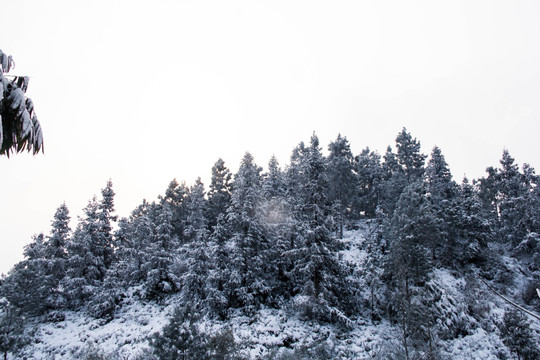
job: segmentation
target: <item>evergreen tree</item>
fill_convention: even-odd
[[[404,128],[403,128],[402,132],[398,134],[396,138],[397,156],[398,162],[405,174],[408,182],[410,184],[422,178],[424,171],[424,163],[426,156],[420,152],[420,142],[412,138],[411,134]]]
[[[285,186],[283,174],[279,166],[279,163],[275,156],[272,156],[269,162],[268,167],[268,172],[264,174],[263,179],[262,185],[262,189],[263,195],[265,199],[278,198],[283,197],[285,193]]]
[[[80,220],[71,241],[67,246],[68,250],[68,268],[63,283],[71,307],[77,308],[85,303],[93,294],[97,294],[100,287],[106,276],[108,270],[113,263],[114,247],[114,241],[112,233],[112,223],[116,220],[116,216],[112,215],[114,211],[114,193],[110,179],[102,191],[102,200],[98,202],[95,195],[84,210],[85,217]]]
[[[384,161],[382,164],[382,179],[379,188],[379,199],[378,204],[379,210],[379,215],[384,215],[389,219],[391,218],[401,194],[408,184],[407,178],[402,167],[399,164],[397,155],[393,152],[391,147],[389,145],[384,156]]]
[[[180,286],[179,276],[174,266],[178,255],[179,242],[174,230],[172,222],[173,218],[173,211],[170,205],[166,203],[161,205],[157,209],[157,216],[148,248],[147,247],[148,256],[145,263],[141,267],[146,275],[146,279],[144,284],[148,298],[158,298],[165,294],[174,292],[178,290]]]
[[[165,192],[165,196],[159,196],[161,206],[162,205],[166,205],[172,213],[172,217],[171,222],[173,226],[174,233],[181,244],[185,242],[184,235],[184,225],[186,221],[187,212],[186,207],[186,199],[189,192],[189,189],[184,182],[178,183],[176,179],[173,179],[169,184]]]
[[[265,301],[270,291],[268,280],[269,275],[267,269],[269,265],[266,260],[269,244],[264,230],[261,208],[262,199],[261,192],[261,168],[255,164],[253,157],[250,153],[246,153],[241,162],[240,168],[235,176],[231,198],[231,205],[227,212],[226,225],[229,229],[231,248],[230,258],[231,274],[227,281],[226,286],[230,304],[235,307],[246,307],[252,309]]]
[[[110,179],[102,190],[101,189],[102,198],[98,205],[98,211],[97,215],[98,221],[98,246],[102,247],[103,251],[103,263],[106,269],[110,267],[113,261],[114,252],[113,247],[114,242],[112,230],[113,222],[117,222],[117,216],[113,215],[114,211],[114,198],[115,194],[112,188],[112,182]]]
[[[205,348],[208,342],[208,338],[205,333],[201,332],[198,327],[197,322],[200,316],[196,308],[195,309],[189,302],[184,308],[180,307],[176,308],[170,322],[163,328],[161,333],[154,333],[150,339],[150,344],[155,355],[160,359],[182,360],[197,359],[205,359],[206,352]]]
[[[25,313],[31,315],[42,315],[47,309],[46,299],[50,296],[50,286],[46,275],[47,263],[45,256],[44,234],[34,235],[31,243],[24,247],[24,260],[16,264],[2,284],[2,296],[6,297],[11,304],[16,304],[19,309]]]
[[[337,224],[337,234],[338,238],[342,238],[346,218],[351,216],[350,211],[352,205],[354,201],[354,195],[356,195],[356,179],[353,170],[353,156],[347,138],[338,135],[337,139],[329,144],[329,154],[326,167],[328,183],[328,200],[332,206]]]
[[[427,198],[422,184],[415,183],[408,186],[400,197],[396,210],[392,218],[387,236],[390,240],[390,250],[388,262],[388,270],[392,277],[402,284],[405,290],[413,284],[421,284],[426,281],[428,274],[431,269],[433,256],[429,253],[433,250],[432,242],[439,237],[437,221],[432,212],[431,206]]]
[[[129,218],[124,218],[119,221],[119,228],[115,234],[116,242],[116,252],[118,260],[117,269],[120,275],[119,283],[125,287],[141,283],[146,277],[146,273],[143,268],[148,259],[148,250],[151,240],[154,235],[154,227],[151,218],[156,207],[155,203],[150,204],[144,200],[143,203],[133,210]]]
[[[265,257],[267,263],[275,265],[271,271],[275,276],[272,282],[272,301],[276,302],[281,298],[289,296],[291,292],[291,285],[287,274],[291,268],[291,264],[288,252],[291,248],[291,229],[294,223],[291,214],[291,205],[287,200],[286,175],[280,168],[276,158],[272,157],[269,162],[268,168],[268,172],[264,175],[262,187],[263,202],[261,208],[265,232],[269,242],[269,248]]]
[[[51,233],[45,244],[45,257],[47,261],[46,273],[47,277],[47,284],[50,288],[50,295],[47,300],[48,306],[58,309],[65,306],[61,287],[59,285],[66,275],[67,263],[67,247],[71,230],[69,226],[70,217],[68,208],[64,202],[56,211],[52,223]]]
[[[440,148],[434,147],[427,165],[425,173],[425,177],[427,196],[430,202],[433,215],[438,219],[439,235],[439,239],[432,239],[432,246],[435,259],[451,265],[454,261],[451,256],[454,252],[453,250],[457,236],[457,230],[453,221],[457,217],[455,203],[457,195],[457,186],[452,179],[452,175]]]
[[[208,278],[211,265],[208,242],[209,236],[207,221],[205,214],[207,209],[205,197],[204,186],[199,178],[191,188],[187,200],[187,222],[185,228],[185,236],[188,242],[184,247],[185,272],[181,276],[184,296],[197,304],[198,300],[205,300],[208,289]]]
[[[24,317],[20,310],[11,303],[5,298],[0,298],[0,351],[3,355],[4,360],[7,360],[9,353],[16,355],[19,350],[31,340],[24,333]]]
[[[413,183],[406,188],[400,197],[387,234],[391,242],[386,265],[386,279],[389,285],[388,305],[391,311],[400,331],[400,339],[407,359],[411,358],[410,347],[417,341],[427,341],[430,337],[428,331],[430,326],[425,326],[429,312],[429,305],[423,301],[423,290],[421,286],[428,280],[433,263],[430,254],[431,242],[438,238],[437,222],[431,211],[430,204],[420,183]]]
[[[104,250],[99,243],[98,209],[99,205],[95,196],[84,209],[85,217],[80,220],[70,242],[67,244],[68,254],[68,267],[66,272],[66,276],[62,282],[68,301],[69,306],[76,309],[83,305],[93,294],[103,279],[106,271],[103,259]]]
[[[451,225],[455,230],[456,235],[450,252],[447,257],[454,260],[454,266],[459,263],[476,262],[486,258],[487,244],[493,236],[493,230],[495,227],[493,219],[483,205],[477,189],[469,183],[468,179],[465,177],[462,183],[458,190],[458,195],[453,204],[455,217],[451,218]]]
[[[376,217],[376,210],[381,198],[381,184],[384,177],[383,169],[381,163],[381,159],[379,154],[370,150],[369,148],[365,148],[360,154],[355,157],[354,162],[354,168],[357,179],[357,193],[354,199],[354,207],[359,215],[363,215],[369,218],[373,218]]]
[[[296,209],[295,215],[302,229],[301,237],[295,245],[296,260],[291,273],[296,293],[306,297],[300,301],[300,305],[305,315],[323,320],[348,322],[346,314],[352,312],[353,305],[348,286],[345,280],[344,271],[337,259],[336,254],[339,244],[330,231],[331,222],[329,202],[326,196],[328,188],[325,165],[325,160],[321,152],[317,135],[312,135],[310,146],[304,153],[305,157],[301,163],[302,185],[301,198],[301,207]]]
[[[208,224],[211,230],[216,226],[219,216],[221,215],[225,216],[231,200],[231,187],[232,175],[222,159],[219,159],[212,168],[212,174],[210,188],[208,194]]]
[[[530,328],[530,324],[522,313],[512,309],[512,310],[506,312],[503,319],[503,323],[501,327],[501,332],[504,343],[512,352],[516,354],[519,360],[532,360],[540,358],[540,348],[539,350],[536,336]]]

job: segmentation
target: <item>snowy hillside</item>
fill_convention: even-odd
[[[273,358],[302,353],[301,349],[318,349],[322,355],[326,352],[336,359],[374,359],[391,358],[396,355],[400,337],[399,328],[387,321],[371,322],[367,313],[354,319],[351,327],[346,329],[332,325],[303,320],[285,307],[284,309],[261,309],[250,317],[239,312],[226,321],[204,318],[197,326],[210,333],[215,333],[226,327],[232,328],[236,342],[240,345],[243,356],[250,359]],[[110,359],[131,359],[144,358],[144,350],[148,348],[148,338],[152,333],[159,332],[168,321],[175,306],[182,303],[178,296],[170,296],[159,304],[140,300],[137,295],[141,289],[132,288],[119,310],[111,321],[93,318],[81,312],[65,312],[65,319],[57,322],[35,322],[26,330],[33,334],[34,341],[18,355],[30,359],[75,359],[92,355]],[[471,291],[481,295],[486,317],[481,323],[472,317],[464,314],[466,305],[471,300],[465,298],[466,288],[471,286],[465,279],[454,277],[449,270],[435,270],[430,284],[441,291],[441,297],[437,303],[442,315],[438,320],[443,327],[461,321],[468,323],[468,333],[454,339],[443,341],[439,353],[446,358],[458,360],[481,359],[500,359],[502,355],[512,358],[509,351],[503,343],[495,324],[501,320],[506,305],[478,284]],[[347,231],[343,239],[344,248],[340,253],[340,258],[354,267],[354,273],[365,272],[365,238],[370,229],[367,224],[361,223],[358,230]]]
[[[539,325],[540,297],[540,179],[526,163],[521,170],[505,150],[499,168],[488,168],[486,177],[471,182],[455,183],[440,149],[435,146],[427,163],[419,142],[404,129],[396,138],[397,153],[390,146],[383,157],[367,148],[354,157],[346,138],[339,135],[324,156],[316,134],[293,150],[290,163],[283,171],[273,157],[265,173],[246,152],[234,177],[221,159],[214,165],[208,193],[200,179],[190,186],[173,180],[157,201],[143,201],[128,217],[120,219],[115,215],[113,182],[108,181],[99,198],[93,196],[72,231],[68,207],[64,203],[56,210],[49,235],[37,234],[24,251],[25,258],[0,280],[0,349],[7,358],[62,359],[398,359],[514,359],[535,360],[540,358]]]

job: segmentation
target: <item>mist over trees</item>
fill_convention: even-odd
[[[440,358],[441,342],[471,333],[474,328],[496,323],[509,352],[521,359],[536,358],[539,344],[522,314],[508,311],[501,321],[489,320],[480,298],[465,299],[464,291],[450,296],[437,274],[444,270],[473,285],[479,277],[505,293],[522,296],[517,301],[532,311],[540,312],[540,301],[534,290],[540,286],[540,199],[539,178],[527,163],[520,168],[505,149],[498,167],[488,167],[485,178],[455,182],[441,149],[435,146],[428,157],[421,152],[420,143],[404,128],[395,138],[395,151],[390,145],[383,155],[366,148],[355,156],[346,137],[339,135],[329,145],[326,157],[315,133],[308,143],[301,142],[293,149],[289,163],[283,167],[272,156],[265,172],[249,152],[243,156],[238,171],[233,175],[221,158],[213,165],[208,191],[199,178],[192,186],[173,180],[157,200],[140,204],[128,217],[119,219],[115,213],[113,183],[108,180],[99,197],[92,198],[76,223],[72,223],[65,203],[56,210],[49,234],[37,234],[25,249],[25,258],[1,280],[2,319],[8,319],[16,311],[46,320],[61,317],[63,311],[78,311],[110,321],[133,289],[140,300],[162,302],[176,295],[182,304],[166,329],[151,339],[156,354],[204,354],[204,345],[218,339],[201,333],[195,325],[195,314],[225,321],[238,312],[250,317],[263,308],[285,308],[305,320],[334,325],[344,331],[351,330],[361,318],[377,323],[388,320],[396,330],[396,344],[387,358]],[[361,229],[367,235],[359,250],[364,256],[361,268],[353,267],[341,254],[347,246],[345,233]],[[13,338],[11,352],[19,348],[20,334],[11,331],[5,338]],[[524,274],[517,286],[510,261]]]

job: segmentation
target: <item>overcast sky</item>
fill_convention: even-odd
[[[526,162],[538,169],[540,161],[537,139],[540,133],[540,1],[401,1],[85,1],[3,1],[0,37],[0,49],[13,56],[17,67],[10,73],[31,76],[28,94],[33,100],[44,132],[45,154],[33,157],[25,154],[0,159],[0,273],[8,271],[14,263],[22,259],[22,249],[36,232],[48,233],[55,210],[64,200],[70,209],[73,229],[84,205],[111,179],[115,187],[117,215],[126,216],[144,199],[155,200],[173,178],[191,183],[200,175],[207,186],[212,165],[221,156],[234,173],[245,150],[253,153],[258,164],[265,167],[272,154],[285,166],[293,147],[316,131],[324,147],[340,133],[348,138],[355,155],[367,146],[382,153],[404,126],[422,143],[423,153],[429,153],[434,145],[440,146],[456,179],[483,177],[486,166],[496,166],[505,147],[520,165]]]

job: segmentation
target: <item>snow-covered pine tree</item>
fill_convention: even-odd
[[[24,333],[24,317],[19,308],[15,306],[4,297],[0,297],[0,351],[2,354],[4,360],[8,360],[8,354],[17,355],[17,352],[25,345],[32,340]]]
[[[114,215],[114,192],[112,188],[112,183],[110,179],[102,190],[102,198],[99,202],[95,196],[84,209],[85,217],[80,220],[71,240],[67,245],[68,253],[68,268],[63,283],[70,307],[77,309],[86,302],[94,295],[99,293],[99,289],[105,279],[108,270],[113,263],[114,243],[112,232],[112,223],[117,219]]]
[[[328,183],[328,200],[331,204],[336,224],[338,238],[342,239],[346,219],[352,217],[351,208],[357,194],[357,183],[353,169],[353,157],[348,140],[339,134],[336,140],[329,144],[329,154],[327,160],[326,168]]]
[[[199,330],[197,322],[200,317],[199,310],[190,303],[183,307],[177,307],[168,324],[164,327],[160,333],[154,333],[150,339],[150,345],[155,356],[159,359],[175,359],[179,360],[200,359],[205,359],[208,336]]]
[[[166,204],[172,213],[171,223],[173,226],[175,235],[176,235],[180,244],[184,243],[184,227],[186,215],[186,204],[185,202],[189,189],[184,182],[180,183],[174,178],[169,184],[165,192],[165,195],[159,197],[161,206]]]
[[[200,301],[205,301],[208,290],[208,277],[210,269],[212,265],[209,255],[210,250],[208,242],[209,238],[208,224],[206,216],[207,206],[207,202],[205,196],[204,186],[199,177],[190,189],[186,200],[187,212],[187,218],[184,233],[187,242],[183,250],[184,272],[181,276],[182,290],[185,298],[200,306]]]
[[[47,309],[47,305],[46,300],[50,294],[50,284],[46,275],[47,263],[45,256],[44,234],[34,235],[31,243],[25,246],[24,251],[25,259],[14,266],[2,284],[0,296],[5,297],[12,304],[14,304],[26,314],[33,315],[42,315]]]
[[[92,296],[103,279],[106,271],[103,259],[103,249],[98,244],[98,209],[99,205],[95,196],[93,198],[84,209],[85,218],[79,218],[79,222],[70,242],[67,244],[68,256],[68,266],[65,277],[62,283],[68,303],[68,307],[75,309],[79,308]]]
[[[354,203],[354,207],[357,217],[362,216],[369,218],[376,218],[376,209],[379,204],[381,188],[381,183],[384,175],[381,163],[381,156],[376,152],[371,151],[366,147],[361,153],[354,158],[354,169],[357,180],[357,191]]]
[[[178,258],[179,242],[178,238],[175,233],[173,225],[173,210],[169,204],[163,203],[156,208],[157,215],[155,221],[153,235],[150,241],[149,246],[146,250],[148,254],[146,261],[142,266],[142,270],[146,273],[146,279],[144,285],[148,298],[159,298],[164,295],[179,290],[180,286],[180,279],[175,267]]]
[[[399,165],[397,155],[393,152],[391,147],[388,146],[384,156],[384,160],[382,164],[382,178],[379,187],[379,200],[378,198],[379,215],[383,214],[389,219],[391,218],[396,206],[396,204],[402,192],[406,187],[408,185],[407,178],[402,167]]]
[[[455,253],[455,241],[457,237],[456,229],[453,221],[457,215],[456,203],[457,191],[457,186],[453,180],[449,167],[439,147],[435,146],[433,149],[425,171],[425,180],[427,193],[427,197],[430,202],[433,215],[437,218],[440,238],[431,240],[430,245],[435,260],[450,265],[455,263],[451,255]]]
[[[501,326],[501,333],[503,341],[510,350],[517,355],[518,360],[535,360],[540,358],[540,350],[537,337],[531,329],[530,324],[526,317],[519,311],[513,309],[506,311]]]
[[[98,205],[98,211],[97,215],[98,221],[98,246],[102,247],[103,251],[103,263],[106,269],[110,267],[114,260],[114,251],[113,246],[114,242],[113,237],[113,223],[117,221],[117,216],[113,215],[114,211],[114,198],[115,194],[112,187],[113,185],[111,180],[108,180],[105,187],[101,190],[102,198]]]
[[[229,297],[229,304],[234,307],[243,307],[250,312],[266,301],[271,289],[269,283],[271,276],[267,259],[269,248],[269,243],[265,231],[261,206],[263,201],[261,187],[262,180],[261,173],[262,169],[256,164],[253,157],[250,153],[246,153],[242,160],[238,171],[235,175],[231,197],[231,204],[227,212],[226,226],[230,235],[230,263],[231,273],[225,285],[226,291]]]
[[[281,298],[290,296],[290,284],[287,274],[291,267],[287,252],[290,248],[291,229],[294,223],[291,215],[290,204],[287,200],[285,178],[285,174],[281,171],[278,161],[273,155],[268,163],[268,171],[263,175],[262,192],[263,201],[260,207],[262,213],[266,235],[270,245],[266,257],[266,261],[274,267],[269,271],[276,275],[272,280],[272,302],[277,302]]]
[[[453,204],[455,216],[452,220],[451,225],[454,229],[456,237],[453,242],[454,247],[449,255],[449,258],[456,260],[454,265],[471,262],[476,263],[486,259],[487,244],[493,237],[495,226],[494,219],[489,212],[484,206],[476,188],[465,177],[458,189],[458,195]]]
[[[401,195],[391,221],[387,236],[390,241],[390,250],[387,256],[385,277],[389,286],[388,306],[398,324],[401,336],[400,340],[407,358],[410,358],[410,347],[413,341],[426,341],[427,337],[425,323],[430,305],[423,302],[423,290],[421,286],[428,280],[433,264],[430,243],[438,238],[437,218],[432,214],[430,203],[426,197],[425,190],[419,181],[408,186]]]
[[[116,256],[118,260],[116,267],[120,275],[119,285],[126,287],[139,284],[146,279],[146,273],[143,268],[149,256],[148,251],[149,246],[151,240],[154,235],[154,227],[151,219],[157,205],[154,203],[150,204],[145,199],[142,204],[135,209],[128,218],[124,218],[119,221],[119,226],[116,232],[115,237]]]
[[[353,311],[353,303],[349,286],[344,275],[344,271],[337,259],[338,242],[330,230],[332,223],[330,205],[327,198],[328,186],[325,166],[326,162],[321,152],[318,137],[313,133],[309,147],[298,153],[299,167],[298,172],[301,188],[295,214],[296,220],[303,231],[301,239],[297,239],[294,250],[295,259],[291,272],[291,276],[294,287],[294,292],[300,295],[297,299],[297,303],[304,315],[317,319],[347,323],[347,315]]]
[[[411,134],[404,127],[401,132],[397,135],[396,139],[397,157],[399,165],[401,166],[406,176],[408,183],[410,184],[419,180],[422,178],[424,171],[424,163],[427,155],[422,154],[420,150],[420,142],[412,138]]]
[[[71,229],[69,225],[70,218],[68,209],[65,202],[58,207],[55,213],[51,231],[45,243],[45,257],[47,260],[46,272],[47,278],[47,283],[50,288],[50,294],[47,300],[47,305],[55,310],[65,306],[65,299],[63,295],[60,283],[64,278],[66,274],[67,264],[67,247],[70,237]]]
[[[210,186],[208,194],[208,221],[209,229],[213,230],[217,223],[220,215],[225,216],[231,200],[231,186],[232,176],[228,168],[225,165],[225,163],[220,157],[212,168],[212,173]]]

